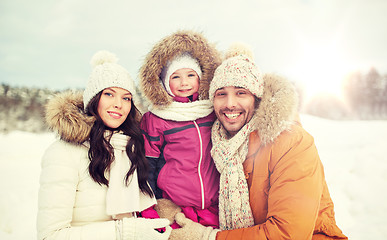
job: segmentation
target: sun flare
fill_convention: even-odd
[[[340,98],[342,97],[341,88],[343,80],[350,70],[350,62],[346,60],[339,48],[335,44],[319,45],[307,45],[305,44],[300,52],[299,56],[294,63],[294,67],[292,69],[293,78],[303,84],[305,88],[305,97],[308,99],[320,93],[326,93],[333,94]]]

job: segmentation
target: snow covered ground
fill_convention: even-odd
[[[340,228],[351,240],[374,239],[387,239],[387,232],[385,216],[387,212],[387,121],[333,121],[305,115],[301,116],[304,127],[314,136],[319,153],[325,168],[326,177],[332,198],[335,204],[336,219]],[[5,240],[11,239],[15,240],[36,239],[36,232],[35,228],[37,209],[37,194],[39,185],[40,161],[43,152],[56,137],[51,133],[37,134],[22,132],[12,132],[6,135],[0,135],[0,164],[1,168],[0,181],[0,239]]]

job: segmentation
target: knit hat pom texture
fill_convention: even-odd
[[[103,51],[98,51],[98,52],[94,54],[90,62],[90,64],[93,68],[99,65],[101,65],[105,63],[117,63],[119,59],[116,56],[116,55],[108,51],[102,50]]]

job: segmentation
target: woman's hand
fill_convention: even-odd
[[[115,220],[122,220],[124,218],[129,218],[133,217],[133,213],[121,213],[123,214],[114,215],[113,218]]]

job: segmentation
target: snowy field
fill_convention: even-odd
[[[387,221],[385,216],[387,212],[387,121],[333,121],[314,117],[302,114],[302,121],[305,128],[314,136],[319,153],[325,168],[326,177],[332,198],[335,204],[336,219],[340,228],[351,240],[376,239],[387,239]],[[2,168],[0,179],[1,196],[0,201],[0,239],[5,240],[11,239],[16,240],[36,239],[36,232],[35,228],[37,209],[37,195],[39,184],[40,160],[44,151],[55,138],[53,134],[34,134],[23,132],[13,132],[6,135],[0,135],[0,164]]]

